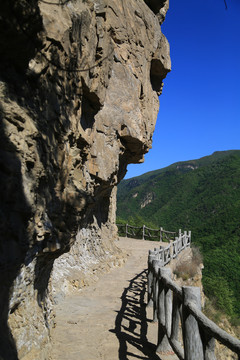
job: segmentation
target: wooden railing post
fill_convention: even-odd
[[[189,247],[191,243],[191,231],[188,232],[189,236],[188,234],[189,238],[189,242],[188,240],[189,243]]]
[[[143,225],[143,234],[142,239],[145,240],[145,225]]]
[[[215,338],[209,335],[205,332],[204,335],[204,341],[203,345],[204,349],[204,359],[207,360],[216,360],[215,353]]]
[[[159,260],[163,261],[162,262],[163,264],[164,260],[164,248],[161,246],[160,246],[158,254]]]
[[[126,224],[126,237],[128,237],[128,224]]]
[[[151,250],[149,250],[148,263],[148,276],[147,280],[148,294],[148,303],[147,305],[148,307],[153,306],[153,301],[152,297],[153,293],[153,261],[155,257],[155,252]]]
[[[175,239],[176,243],[175,244],[175,256],[179,255],[178,254],[178,247],[179,239],[177,236]]]
[[[181,238],[178,239],[178,253],[180,253],[181,252],[182,244],[183,235],[179,237]]]
[[[172,301],[172,290],[166,287],[165,288],[165,323],[166,331],[169,338],[171,334],[172,315],[173,302]],[[164,275],[171,279],[172,277],[172,272],[170,268],[166,268],[164,272]],[[162,271],[161,274],[163,273]]]
[[[201,299],[200,288],[197,287],[183,286],[183,307],[182,311],[183,315],[183,329],[184,351],[184,360],[204,360],[203,346],[200,334],[198,323],[194,316],[190,314],[188,307],[188,303],[192,303],[201,310]]]
[[[159,260],[153,260],[152,264],[153,268],[153,322],[157,322],[158,320],[158,305],[159,287],[159,270],[162,264],[163,263]]]
[[[172,325],[171,336],[171,340],[175,342],[178,341],[179,331],[180,315],[180,311],[181,303],[179,299],[178,298],[177,293],[176,295],[173,291],[173,299],[172,318]]]
[[[173,258],[173,240],[169,240],[170,246],[170,260],[174,259]]]
[[[184,239],[183,243],[184,249],[186,247],[187,243],[187,231],[184,231]]]
[[[160,229],[160,242],[164,241],[163,240],[163,234],[162,231],[163,233],[163,229],[161,226]]]
[[[168,340],[167,334],[171,327],[172,307],[172,299],[171,290],[166,290],[166,289],[162,280],[163,275],[167,277],[171,276],[171,271],[169,268],[165,268],[161,267],[160,270],[160,274],[158,292],[159,290],[158,301],[158,342],[156,351],[159,353],[166,353],[172,350]]]

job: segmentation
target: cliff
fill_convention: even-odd
[[[0,255],[1,285],[0,359],[48,359],[51,329],[54,324],[53,304],[67,291],[70,284],[80,287],[84,284],[84,276],[102,262],[118,263],[117,250],[114,240],[117,236],[115,222],[116,186],[125,175],[127,164],[141,162],[145,153],[149,150],[159,106],[158,96],[162,90],[163,80],[170,69],[169,47],[160,27],[168,8],[168,1],[140,0],[60,0],[2,0],[0,6],[0,75],[0,112],[1,116],[0,167],[1,224]],[[73,276],[73,270],[79,274],[77,280]]]

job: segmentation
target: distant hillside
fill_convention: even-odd
[[[194,243],[200,247],[204,256],[204,263],[205,267],[203,280],[206,293],[216,298],[217,305],[233,317],[237,314],[240,316],[240,149],[228,151],[216,152],[209,156],[200,159],[176,163],[163,169],[150,172],[138,177],[122,181],[118,188],[118,205],[117,216],[119,221],[138,224],[143,223],[157,227],[161,226],[169,230],[176,230],[180,228],[188,230],[192,230]]]

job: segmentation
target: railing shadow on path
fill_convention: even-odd
[[[147,320],[146,307],[144,300],[146,289],[146,277],[147,271],[146,269],[129,281],[129,286],[125,288],[121,296],[122,304],[115,321],[115,329],[108,330],[116,334],[119,341],[119,360],[141,359],[146,360],[157,360],[161,359],[156,354],[156,346],[147,340],[147,334],[148,322],[152,322],[149,318]]]

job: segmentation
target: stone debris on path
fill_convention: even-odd
[[[131,360],[135,359],[168,360],[178,359],[175,355],[161,356],[155,353],[157,338],[158,324],[152,322],[152,309],[146,309],[146,282],[148,250],[154,248],[153,242],[124,238],[120,238],[118,246],[129,254],[127,262],[120,268],[113,268],[109,273],[103,274],[95,284],[83,289],[76,294],[64,298],[56,307],[56,327],[52,334],[53,348],[50,360]]]

